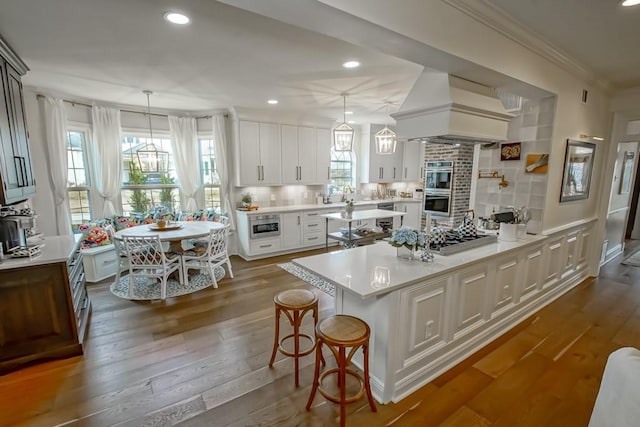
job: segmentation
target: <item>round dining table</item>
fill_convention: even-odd
[[[114,234],[114,238],[121,240],[126,236],[140,236],[149,237],[158,235],[163,242],[169,242],[171,252],[179,253],[183,251],[181,241],[190,239],[204,237],[209,235],[210,230],[216,229],[225,227],[222,223],[218,222],[202,221],[173,221],[168,223],[163,228],[159,227],[155,224],[144,224],[119,230]]]

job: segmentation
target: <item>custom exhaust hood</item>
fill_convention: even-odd
[[[515,115],[508,113],[492,88],[452,76],[442,72],[424,71],[415,83],[399,110],[391,115],[396,121],[396,128],[399,140],[419,140],[438,143],[478,143],[503,141],[507,139],[508,123]]]

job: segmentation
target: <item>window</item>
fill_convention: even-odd
[[[127,135],[121,137],[122,149],[122,196],[123,214],[128,215],[135,213],[143,214],[153,207],[163,206],[169,211],[176,211],[179,205],[179,197],[177,179],[170,138],[160,137],[152,138]],[[150,167],[150,160],[155,158],[155,163]]]
[[[200,139],[199,142],[200,148],[200,163],[202,180],[204,192],[205,208],[220,208],[221,204],[220,195],[220,181],[217,169],[215,151],[215,141],[212,139]]]
[[[354,161],[352,152],[342,151],[331,151],[330,182],[329,186],[330,192],[342,192],[345,186],[354,187]]]
[[[69,130],[67,134],[68,181],[67,185],[72,224],[79,224],[90,221],[91,216],[91,212],[89,200],[89,184],[86,152],[85,151],[87,136],[86,131],[74,130]]]

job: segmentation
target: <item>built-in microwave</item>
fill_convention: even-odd
[[[436,162],[427,162],[425,170],[425,191],[431,190],[448,191],[452,191],[453,167],[453,161],[438,161]]]
[[[440,192],[430,191],[426,191],[424,197],[424,211],[431,214],[443,216],[450,216],[451,212],[451,193],[446,191]]]
[[[251,239],[279,236],[281,231],[280,220],[280,214],[275,214],[271,215],[249,215],[250,235]]]

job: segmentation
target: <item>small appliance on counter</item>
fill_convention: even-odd
[[[5,254],[9,254],[18,249],[24,249],[28,247],[27,242],[27,230],[35,227],[35,215],[16,215],[14,216],[6,216],[0,217],[0,243],[2,244]]]

